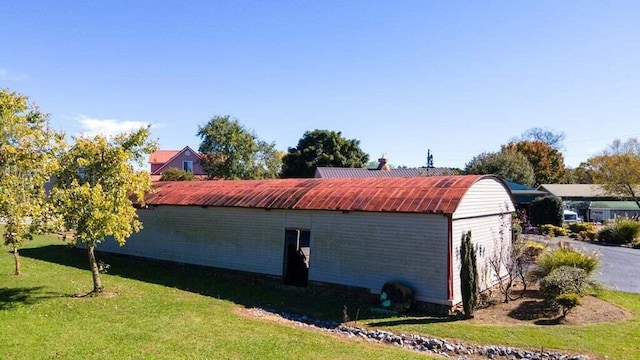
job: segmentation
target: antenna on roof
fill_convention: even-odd
[[[433,155],[430,150],[431,149],[428,149],[427,158],[427,169],[432,168],[434,168],[433,161]]]

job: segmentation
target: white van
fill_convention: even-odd
[[[566,223],[581,222],[582,219],[578,217],[578,215],[576,212],[568,210],[563,210],[563,221]]]

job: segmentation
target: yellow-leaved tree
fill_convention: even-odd
[[[155,151],[156,143],[149,140],[149,129],[144,127],[134,132],[121,134],[110,138],[100,135],[91,138],[83,137],[74,137],[75,144],[61,157],[57,180],[52,191],[52,195],[65,229],[74,233],[75,241],[84,243],[87,248],[90,267],[93,278],[93,295],[102,292],[103,288],[95,255],[95,247],[108,237],[112,237],[120,246],[124,246],[128,237],[142,228],[142,224],[138,218],[134,204],[144,205],[144,195],[151,190],[151,181],[148,171],[137,169],[134,165],[142,166],[145,155]]]
[[[599,154],[589,159],[588,162],[595,183],[600,184],[607,194],[622,198],[627,198],[634,201],[640,209],[640,141],[636,138],[630,138],[624,142],[619,139],[617,139],[606,149]]]
[[[26,96],[0,88],[0,218],[6,223],[3,235],[4,244],[12,248],[15,261],[15,275],[21,275],[19,249],[26,240],[30,240],[33,234],[44,232],[51,228],[52,209],[46,195],[45,186],[58,166],[57,155],[64,147],[63,134],[50,129],[48,125],[48,115],[41,112],[37,106],[29,101]]]

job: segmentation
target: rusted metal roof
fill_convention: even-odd
[[[155,191],[146,197],[147,205],[169,205],[254,208],[275,209],[324,210],[383,212],[424,213],[435,213],[452,214],[467,191],[474,183],[484,178],[492,178],[502,183],[508,191],[501,179],[491,175],[468,175],[464,176],[445,176],[402,178],[318,179],[239,180],[198,181],[182,182],[158,182],[153,184]]]

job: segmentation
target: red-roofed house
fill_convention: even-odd
[[[151,167],[150,172],[152,179],[155,181],[159,180],[163,172],[171,168],[176,168],[191,172],[195,175],[206,175],[200,163],[201,155],[188,146],[187,146],[181,150],[158,150],[149,155],[149,163]]]
[[[418,301],[452,306],[461,302],[460,253],[461,235],[472,230],[472,241],[478,252],[479,289],[484,291],[495,283],[496,277],[487,263],[496,250],[510,247],[512,238],[511,217],[514,208],[508,187],[500,178],[488,175],[394,178],[238,180],[161,182],[154,183],[154,192],[147,195],[145,207],[137,209],[144,229],[133,235],[123,248],[112,240],[99,244],[102,251],[279,277],[286,283],[333,284],[357,288],[378,295],[386,282],[396,282],[412,288]]]

